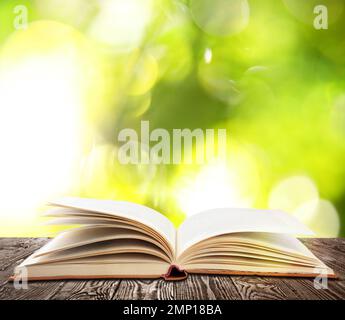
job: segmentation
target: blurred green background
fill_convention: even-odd
[[[46,200],[63,194],[131,201],[148,205],[166,214],[177,225],[188,215],[207,208],[228,206],[281,209],[294,215],[313,229],[318,236],[332,237],[345,236],[345,0],[165,0],[41,0],[29,1],[1,0],[0,5],[0,200],[0,235],[44,235],[53,230],[41,225],[39,215]],[[118,147],[117,136],[122,128],[140,129],[140,120],[149,120],[151,128],[227,128],[229,137],[227,162],[201,165],[120,165],[115,155]],[[328,8],[328,30],[314,29],[314,7],[321,4]],[[27,14],[28,27],[20,29]]]

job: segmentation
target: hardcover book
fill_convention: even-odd
[[[298,235],[312,235],[311,231],[292,216],[279,211],[267,210],[221,208],[209,210],[190,216],[176,229],[173,224],[167,217],[148,207],[128,202],[79,198],[64,198],[50,204],[55,206],[44,215],[54,218],[48,223],[56,225],[71,225],[76,226],[62,232],[19,265],[15,271],[14,278],[24,272],[30,280],[77,279],[120,278],[163,278],[167,280],[178,280],[186,278],[190,274],[248,275],[298,277],[315,277],[321,274],[330,277],[335,277],[333,270],[328,267],[295,237]]]

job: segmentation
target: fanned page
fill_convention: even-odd
[[[29,280],[76,279],[111,278],[158,278],[167,272],[174,257],[176,240],[176,230],[171,222],[163,215],[147,207],[132,203],[118,201],[75,198],[70,197],[49,203],[56,207],[44,214],[48,217],[57,217],[48,224],[78,225],[79,226],[62,232],[44,246],[29,257],[16,269],[15,274],[20,274],[25,269]]]
[[[259,232],[285,234],[298,235],[313,235],[313,232],[293,217],[283,212],[270,210],[239,209],[223,208],[219,208],[201,212],[186,219],[179,228],[177,232],[177,256],[181,255],[186,249],[202,240],[223,234],[251,232]]]
[[[164,237],[173,249],[175,249],[176,239],[176,229],[169,219],[160,213],[148,207],[130,202],[107,200],[103,200],[84,198],[67,197],[56,201],[51,202],[52,205],[57,206],[75,209],[103,214],[109,214],[121,218],[129,219],[143,224],[151,228]]]
[[[277,211],[246,209],[234,209],[224,208],[205,211],[189,218],[181,225],[177,232],[177,264],[180,269],[190,273],[213,274],[231,274],[302,277],[315,277],[321,273],[330,277],[335,277],[333,270],[329,268],[321,261],[297,239],[294,235],[309,235],[313,234],[310,230],[293,217],[285,213]]]

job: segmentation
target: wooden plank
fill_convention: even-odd
[[[88,281],[80,280],[75,280],[73,281],[58,281],[64,285],[56,293],[53,298],[59,300],[112,300],[116,291],[117,291],[121,280],[92,280]]]
[[[8,277],[12,275],[14,267],[22,262],[22,261],[49,241],[48,238],[0,238],[0,285],[7,281]]]
[[[9,276],[13,274],[14,267],[22,262],[26,258],[50,240],[47,238],[23,238],[25,239],[17,238],[2,238],[0,241],[0,299],[49,299],[53,297],[56,291],[58,291],[64,284],[60,282],[37,282],[30,284],[29,290],[16,290],[12,283],[8,283]]]
[[[295,299],[296,297],[293,291],[288,287],[284,283],[281,278],[269,277],[247,277],[245,276],[241,277],[232,277],[233,282],[241,296],[241,299],[246,300],[276,300]]]
[[[224,300],[231,299],[238,300],[242,298],[235,287],[231,277],[223,276],[213,276],[193,275],[189,275],[187,279],[183,281],[176,282],[176,299],[184,299],[188,300],[195,299],[200,299],[211,300],[220,299]]]
[[[125,300],[133,299],[148,300],[162,299],[167,300],[174,299],[175,293],[174,282],[167,282],[162,279],[160,280],[122,280],[117,291],[114,296],[114,299]]]
[[[0,299],[149,299],[258,299],[345,299],[345,239],[308,239],[302,240],[310,249],[328,265],[336,271],[341,279],[328,281],[328,289],[319,290],[314,287],[313,279],[305,279],[262,277],[190,275],[187,280],[178,282],[167,282],[163,280],[107,280],[77,281],[55,281],[29,282],[29,290],[17,290],[7,280],[12,273],[15,266],[49,240],[45,238],[34,239],[30,238],[0,239]]]
[[[340,278],[339,280],[328,280],[328,289],[316,289],[314,285],[314,279],[309,279],[280,278],[248,277],[232,277],[234,283],[241,295],[242,299],[329,299],[338,299],[345,298],[344,283],[343,279],[345,272],[344,266],[345,264],[345,239],[304,239],[303,242],[312,250],[314,254],[320,258],[330,267],[336,271]]]

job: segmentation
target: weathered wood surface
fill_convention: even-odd
[[[187,280],[178,282],[167,282],[163,280],[105,280],[83,281],[56,281],[30,282],[28,289],[15,290],[12,283],[8,282],[8,278],[12,273],[15,266],[28,256],[47,242],[47,238],[0,238],[0,300],[5,299],[345,299],[345,239],[308,239],[304,241],[307,246],[330,267],[334,269],[340,278],[328,281],[328,289],[315,289],[313,279],[299,279],[245,276],[206,276],[190,275]]]

